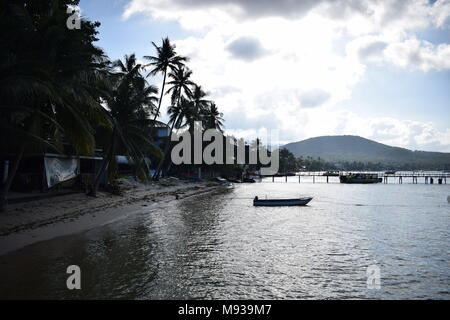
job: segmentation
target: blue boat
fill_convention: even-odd
[[[253,201],[253,205],[256,206],[268,206],[272,207],[277,206],[304,206],[308,204],[312,199],[312,197],[295,198],[291,199],[260,199],[256,196]]]

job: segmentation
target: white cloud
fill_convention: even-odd
[[[356,134],[382,142],[400,146],[449,149],[449,130],[440,132],[432,124],[389,118],[374,118],[369,120],[352,113],[335,110],[333,106],[350,98],[354,87],[363,77],[366,69],[372,64],[387,64],[407,69],[416,69],[425,71],[450,69],[450,44],[444,43],[436,45],[417,38],[415,32],[429,28],[448,28],[447,22],[450,15],[450,0],[439,0],[431,5],[428,0],[405,1],[401,0],[349,0],[345,1],[317,0],[300,1],[284,0],[275,1],[269,0],[131,0],[122,15],[126,19],[136,14],[145,14],[153,18],[178,21],[183,28],[191,31],[191,36],[176,42],[178,52],[190,57],[189,67],[194,71],[193,80],[207,88],[225,115],[227,129],[249,136],[259,128],[280,128],[280,138],[287,142],[324,134]],[[334,44],[347,41],[344,53],[336,52]]]
[[[393,64],[404,68],[419,69],[425,71],[433,69],[437,70],[450,69],[450,44],[446,44],[434,45],[426,41],[422,41],[412,38],[414,39],[408,39],[402,42],[390,44],[384,51],[384,59]]]

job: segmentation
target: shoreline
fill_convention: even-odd
[[[218,184],[201,182],[195,183],[190,182],[162,183],[147,185],[123,180],[128,186],[121,195],[114,195],[100,191],[97,198],[88,197],[83,193],[79,193],[14,204],[10,205],[7,212],[0,216],[0,256],[23,248],[29,245],[59,237],[83,232],[115,222],[142,211],[171,201],[178,201],[186,198],[224,189],[222,185]]]

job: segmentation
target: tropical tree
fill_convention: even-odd
[[[208,106],[203,112],[203,113],[202,117],[205,122],[205,125],[207,129],[215,129],[221,132],[223,132],[223,113],[219,112],[218,108],[214,102],[210,102]]]
[[[185,115],[183,112],[186,108],[188,99],[192,98],[191,86],[196,85],[189,79],[193,72],[188,69],[183,67],[180,67],[169,73],[169,77],[172,80],[167,83],[171,86],[167,92],[168,94],[171,93],[171,101],[172,103],[168,111],[170,118],[168,125],[170,125],[169,139],[166,142],[163,155],[159,163],[153,178],[157,180],[160,174],[162,166],[166,159],[170,148],[170,139],[174,128],[179,128],[183,120],[182,120]],[[183,97],[185,100],[182,106],[181,101]],[[180,115],[184,115],[180,119],[179,118]]]
[[[188,121],[190,130],[193,130],[195,121],[202,121],[205,113],[210,103],[210,101],[206,99],[207,94],[200,85],[195,85],[192,93],[192,97],[190,107],[192,108],[191,112],[187,113],[188,117]]]
[[[14,155],[7,179],[0,189],[0,210],[5,210],[7,203],[7,195],[23,155],[29,152],[43,152],[48,149],[62,151],[62,141],[67,140],[80,154],[92,154],[95,143],[93,126],[102,123],[107,126],[104,110],[100,103],[100,98],[106,94],[108,69],[108,61],[102,50],[93,45],[99,24],[82,19],[82,29],[69,30],[65,24],[69,15],[66,10],[68,5],[76,5],[78,1],[64,0],[42,1],[25,0],[21,1],[5,0],[0,9],[0,48],[0,123],[1,152]]]
[[[153,69],[149,72],[148,76],[152,75],[153,76],[159,73],[163,73],[163,80],[157,109],[153,120],[156,121],[156,119],[159,114],[164,93],[165,93],[165,88],[167,73],[169,70],[173,71],[177,69],[181,68],[188,59],[184,57],[178,55],[175,50],[175,45],[171,44],[169,38],[167,37],[162,39],[162,46],[157,46],[153,41],[152,44],[156,50],[156,56],[144,56],[145,59],[151,62],[145,66],[151,66]]]
[[[117,153],[125,154],[134,167],[140,177],[144,179],[148,178],[149,170],[147,163],[145,159],[146,153],[157,154],[159,149],[154,146],[149,134],[152,122],[150,118],[155,111],[157,99],[156,95],[158,91],[156,87],[148,84],[140,73],[142,65],[136,63],[135,55],[125,56],[125,62],[118,60],[113,65],[120,70],[114,75],[112,91],[107,99],[105,99],[105,103],[108,110],[108,116],[112,125],[103,137],[104,151],[104,159],[101,167],[97,175],[92,189],[88,195],[96,196],[100,182],[104,175],[107,168],[113,168]]]
[[[168,89],[167,94],[171,93],[171,105],[178,105],[183,94],[186,98],[191,99],[192,97],[192,92],[191,87],[195,87],[195,83],[190,80],[191,74],[192,76],[192,71],[182,66],[182,67],[172,70],[169,74],[169,78],[172,80],[167,83],[172,86]]]
[[[182,96],[178,104],[170,106],[168,110],[169,118],[168,124],[170,127],[170,133],[169,138],[165,145],[163,158],[160,161],[153,177],[154,180],[158,180],[163,165],[167,158],[168,154],[170,150],[170,138],[172,135],[174,129],[180,129],[186,127],[190,121],[189,119],[194,119],[193,112],[193,102]],[[170,169],[170,163],[169,166]]]

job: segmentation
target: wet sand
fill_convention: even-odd
[[[84,231],[111,223],[152,206],[156,207],[163,202],[176,201],[183,198],[211,191],[223,187],[214,183],[196,183],[170,180],[163,180],[159,183],[143,184],[128,180],[121,180],[121,195],[114,195],[100,191],[95,199],[82,193],[44,199],[23,203],[11,204],[6,212],[0,215],[0,255],[13,251],[34,243],[51,239],[57,237]]]

